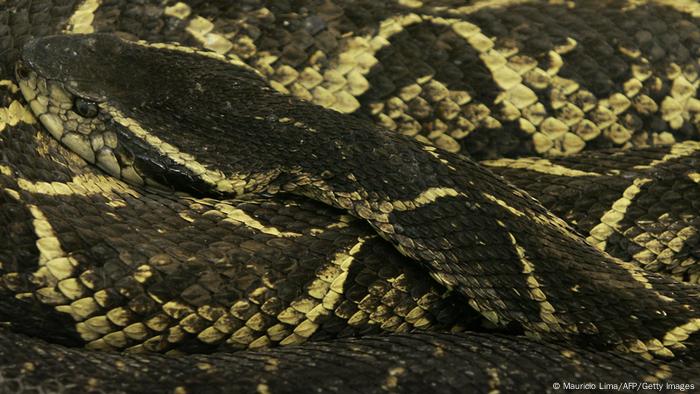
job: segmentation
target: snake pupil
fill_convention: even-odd
[[[92,118],[98,115],[98,110],[97,103],[79,97],[75,97],[74,104],[73,108],[76,113],[81,116],[87,118]]]
[[[16,74],[19,79],[25,79],[29,78],[29,73],[25,66],[24,66],[20,63],[19,62],[16,66],[15,70]]]

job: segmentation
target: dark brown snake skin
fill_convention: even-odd
[[[698,225],[698,143],[693,140],[665,147],[656,147],[626,151],[611,151],[589,152],[571,157],[546,160],[539,158],[512,160],[507,159],[481,162],[495,172],[503,176],[536,198],[560,217],[573,224],[589,241],[621,260],[635,262],[649,271],[662,272],[681,280],[693,283],[700,283],[700,266],[696,263],[700,253],[696,229]]]
[[[523,286],[518,280],[498,279],[493,291],[483,282],[470,283],[473,299],[492,299],[500,316],[481,311],[496,322],[525,305],[524,329],[546,335],[544,326],[532,325],[528,313],[541,315],[543,302],[592,308],[576,326],[591,324],[604,334],[604,343],[646,356],[678,356],[668,363],[589,349],[603,344],[535,342],[519,336],[522,326],[494,327],[470,308],[460,291],[448,292],[408,259],[397,253],[360,220],[302,198],[236,202],[161,193],[128,186],[93,169],[41,131],[13,82],[4,83],[0,115],[0,273],[0,318],[8,327],[0,342],[0,387],[6,392],[28,391],[295,392],[299,390],[356,391],[535,391],[552,390],[553,381],[660,381],[698,384],[694,333],[700,326],[696,288],[636,270],[634,265],[696,283],[694,142],[615,153],[593,153],[535,163],[530,159],[491,161],[485,163],[537,198],[609,254],[634,264],[623,264],[594,249],[581,245],[556,258],[589,260],[590,268],[573,272],[546,269],[547,256],[529,254],[538,285],[528,285],[532,299],[506,298],[506,290]],[[571,6],[498,2],[463,6],[446,2],[325,2],[171,3],[104,1],[70,20],[76,5],[57,1],[12,1],[0,3],[0,45],[3,79],[14,81],[11,71],[21,45],[30,37],[92,28],[156,42],[171,41],[236,54],[271,79],[275,88],[344,112],[351,112],[443,149],[467,152],[478,158],[544,153],[554,155],[601,147],[636,147],[696,137],[695,91],[698,32],[692,4],[662,2],[625,9],[620,1],[603,10],[596,3]],[[188,353],[301,344],[258,352],[164,358],[154,355],[124,356],[62,347],[86,344],[89,348]],[[524,218],[505,232],[545,234],[552,222],[535,226]],[[560,279],[584,290],[578,298],[568,299]],[[507,330],[509,335],[444,332]],[[443,332],[365,336],[385,332],[405,333],[417,329]],[[618,318],[634,311],[641,323]],[[559,326],[564,316],[542,322]],[[661,304],[667,316],[653,316]],[[25,335],[61,343],[51,345]],[[357,335],[357,339],[326,340]]]

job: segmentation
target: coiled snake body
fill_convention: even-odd
[[[125,41],[112,35],[68,35],[45,37],[25,44],[14,82],[8,82],[2,165],[4,228],[2,314],[12,330],[69,345],[85,344],[94,349],[185,353],[306,344],[278,350],[179,359],[102,355],[42,343],[3,370],[3,376],[26,386],[131,390],[210,390],[237,387],[243,391],[291,390],[311,386],[329,390],[420,390],[424,386],[458,391],[471,384],[479,390],[539,390],[572,376],[693,382],[700,314],[698,288],[642,267],[692,281],[696,278],[693,253],[683,253],[683,242],[694,246],[694,190],[675,186],[697,181],[694,142],[624,151],[608,164],[593,152],[571,159],[501,159],[478,163],[454,151],[462,149],[476,158],[536,151],[554,155],[597,146],[654,144],[695,135],[693,51],[700,47],[690,4],[611,5],[607,17],[639,22],[653,13],[682,32],[662,42],[679,71],[656,69],[660,43],[639,32],[636,43],[622,40],[619,32],[639,26],[630,22],[610,30],[609,42],[624,56],[631,74],[615,69],[615,58],[600,68],[594,61],[606,23],[582,23],[600,5],[478,3],[470,6],[424,3],[378,6],[375,18],[392,14],[377,25],[358,26],[356,37],[342,33],[348,19],[360,25],[372,19],[358,5],[328,2],[285,15],[283,4],[238,7],[212,3],[154,5],[86,2],[77,6],[20,2],[7,5],[8,58],[15,60],[27,35],[48,36],[49,31],[27,34],[43,16],[75,33],[96,28],[155,41],[176,40],[191,47]],[[656,218],[634,211],[635,198],[650,187],[688,191],[661,199],[676,202]],[[434,42],[436,71],[424,70],[420,49],[412,54],[414,69],[391,63],[408,56],[401,46],[423,41]],[[319,42],[292,41],[278,53],[267,51],[275,34],[260,31],[278,23]],[[571,188],[584,180],[618,197],[600,215],[606,197]],[[386,70],[372,68],[367,52],[389,70],[396,69],[395,96],[380,90],[387,87]],[[484,166],[506,175],[574,225],[576,229]],[[506,331],[510,334],[426,333],[365,336],[380,332],[416,331]],[[86,379],[59,372],[62,360],[82,357],[72,365],[89,371]],[[557,369],[545,380],[525,376],[535,363]],[[513,136],[499,149],[486,133],[492,128]],[[222,17],[220,32],[192,13],[200,8],[202,15]],[[149,364],[163,368],[160,387],[149,381]],[[550,21],[557,16],[577,21],[569,33]],[[483,86],[475,76],[491,70],[495,86]],[[54,139],[31,130],[39,127],[28,108]],[[355,51],[365,35],[371,37],[366,52]],[[134,383],[116,382],[129,372],[138,374]],[[370,124],[367,114],[400,133]],[[312,54],[295,64],[295,48]],[[345,34],[337,47],[329,44],[334,33]],[[325,109],[283,93],[290,93],[336,110]],[[384,59],[377,51],[383,47],[396,50]],[[361,338],[314,343],[347,335]],[[367,381],[356,382],[353,375],[365,371]],[[227,34],[236,19],[242,32]],[[573,69],[557,64],[569,55]],[[623,226],[627,213],[638,227]],[[129,183],[106,176],[85,161]],[[630,243],[649,245],[640,251],[627,247]],[[610,365],[604,369],[586,369],[597,362]],[[245,42],[258,48],[257,54],[246,52]],[[0,349],[10,360],[10,342]],[[243,38],[248,34],[259,38],[255,45]],[[644,96],[660,106],[653,112]],[[543,343],[517,336],[521,331]],[[7,338],[32,342],[7,332]],[[202,45],[216,54],[192,49]],[[56,139],[84,159],[67,152]],[[621,85],[625,94],[610,92]]]

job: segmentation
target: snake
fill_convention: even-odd
[[[315,388],[331,391],[424,391],[428,386],[445,391],[551,391],[554,375],[561,379],[636,377],[647,382],[677,378],[676,391],[696,380],[694,355],[700,323],[697,286],[694,256],[694,187],[697,183],[692,50],[696,49],[692,2],[611,3],[600,22],[588,19],[601,6],[531,2],[398,2],[361,11],[364,5],[328,1],[293,11],[291,5],[155,4],[108,2],[17,2],[5,4],[6,64],[5,103],[1,169],[3,226],[3,317],[2,374],[5,390],[86,391],[291,391]],[[213,353],[199,356],[118,355],[93,350],[169,353]],[[623,41],[624,32],[661,15],[663,20]],[[648,32],[670,32],[664,22],[682,33],[658,42]],[[492,73],[495,85],[484,86],[483,71]],[[414,45],[430,41],[432,56]],[[594,57],[613,56],[598,69]],[[558,18],[572,23],[569,31],[554,21]],[[536,152],[549,158],[515,158]],[[623,150],[597,152],[614,144]],[[355,34],[344,32],[350,20]]]

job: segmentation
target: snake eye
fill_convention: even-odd
[[[92,118],[98,115],[98,108],[97,103],[78,97],[76,97],[74,101],[73,110],[79,115],[86,118]]]
[[[21,80],[29,78],[30,74],[26,67],[21,63],[17,63],[15,68],[16,76]]]

